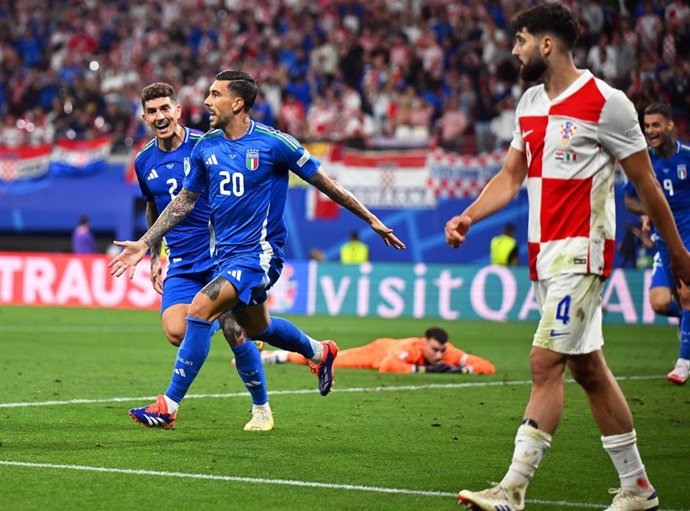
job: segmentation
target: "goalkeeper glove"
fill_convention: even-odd
[[[437,373],[457,373],[466,374],[471,373],[470,368],[462,365],[452,365],[441,362],[432,365],[418,366],[417,370],[418,372]]]
[[[426,372],[429,373],[447,373],[453,371],[454,366],[442,362],[431,365],[425,366]]]

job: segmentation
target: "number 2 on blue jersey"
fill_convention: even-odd
[[[564,325],[568,324],[570,320],[569,311],[571,299],[570,295],[567,295],[559,302],[556,308],[556,313],[555,318],[561,321]]]
[[[166,185],[167,184],[171,185],[168,191],[171,198],[171,200],[175,198],[177,194],[177,179],[173,178],[171,178],[166,181]]]

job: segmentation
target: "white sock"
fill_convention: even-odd
[[[634,429],[633,431],[617,435],[605,436],[601,437],[603,447],[608,453],[619,475],[622,489],[627,492],[649,494],[653,489],[649,481],[636,444],[636,433]]]
[[[506,474],[500,484],[505,487],[509,487],[521,491],[521,498],[523,498],[529,483],[533,477],[540,462],[551,443],[552,436],[529,425],[523,423],[518,430],[515,439],[515,447],[512,462]]]
[[[260,410],[262,410],[268,413],[268,414],[272,414],[271,407],[270,409],[269,401],[265,403],[260,405],[253,404],[252,409],[252,414]]]
[[[309,338],[310,343],[312,348],[314,352],[314,356],[309,360],[314,363],[317,364],[322,361],[324,350],[322,343],[311,338]]]
[[[171,399],[166,395],[163,396],[166,402],[168,409],[168,413],[172,415],[176,414],[179,408],[179,403],[176,402]]]
[[[278,363],[284,363],[288,362],[289,354],[289,352],[284,350],[279,350],[275,352],[275,355]]]
[[[265,364],[276,364],[289,362],[288,361],[289,352],[284,350],[265,350],[261,352],[262,360]]]

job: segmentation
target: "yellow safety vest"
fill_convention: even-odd
[[[507,266],[509,263],[509,258],[511,253],[515,248],[517,244],[515,239],[505,234],[501,234],[492,238],[490,248],[490,254],[491,264],[502,265]]]
[[[369,250],[368,246],[360,241],[350,241],[342,245],[340,252],[340,261],[344,264],[360,264],[369,260]]]

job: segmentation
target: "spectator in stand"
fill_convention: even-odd
[[[306,12],[302,2],[263,2],[252,4],[234,1],[176,2],[161,5],[155,2],[39,2],[40,9],[25,8],[33,2],[11,2],[0,27],[0,113],[22,119],[38,105],[56,122],[55,136],[98,136],[107,123],[101,121],[107,103],[114,102],[129,119],[119,130],[123,149],[127,138],[145,136],[135,108],[142,85],[163,78],[174,83],[187,116],[184,123],[202,128],[209,122],[201,105],[208,83],[197,83],[220,68],[242,68],[256,75],[274,118],[279,118],[285,89],[301,101],[305,113],[316,94],[341,81],[362,97],[354,126],[343,130],[337,122],[321,138],[362,144],[361,133],[378,138],[392,136],[391,95],[402,82],[435,106],[433,116],[420,115],[427,131],[434,127],[450,94],[457,91],[469,125],[476,129],[477,147],[467,142],[466,151],[486,149],[490,98],[509,89],[519,98],[523,87],[515,75],[513,58],[507,54],[513,36],[505,31],[505,22],[521,2],[402,2],[316,2]],[[680,136],[687,135],[688,79],[684,64],[690,56],[690,10],[686,1],[604,2],[597,0],[581,0],[573,4],[583,29],[574,57],[577,67],[585,67],[588,54],[602,76],[624,90],[649,82],[644,103],[666,99],[671,103]],[[592,50],[601,34],[607,34],[614,53]],[[642,62],[641,82],[635,85],[637,62]],[[96,111],[81,103],[86,95],[89,105],[100,104]],[[100,100],[92,96],[94,82],[99,89]],[[482,88],[482,80],[489,81],[489,95]],[[455,81],[454,72],[469,78]],[[195,91],[186,102],[185,90]],[[150,24],[151,19],[162,19],[162,24]],[[56,97],[60,107],[52,108]]]
[[[97,252],[97,250],[95,238],[90,228],[89,218],[85,216],[81,216],[78,226],[74,230],[72,234],[72,252],[75,254],[92,254]]]
[[[430,105],[417,95],[415,89],[411,84],[404,87],[404,91],[396,93],[390,106],[390,112],[391,132],[395,138],[404,139],[427,139],[429,136],[429,129],[430,121],[433,110]]]
[[[476,119],[474,124],[475,146],[475,152],[481,154],[493,150],[495,142],[493,134],[491,130],[491,121],[497,114],[496,106],[491,91],[488,77],[484,76],[480,78],[476,112]]]
[[[672,74],[664,85],[664,93],[668,96],[672,109],[674,119],[677,119],[676,126],[679,133],[688,133],[688,117],[690,114],[690,60],[683,58],[672,68]]]
[[[617,76],[617,71],[616,53],[613,47],[609,43],[609,38],[607,33],[600,33],[599,40],[597,45],[592,47],[588,54],[586,64],[594,75],[610,83],[614,83]]]
[[[632,69],[637,67],[637,53],[635,47],[627,40],[623,37],[623,33],[619,30],[613,32],[611,44],[615,52],[616,72],[616,77],[615,82],[611,85],[624,87]]]
[[[442,115],[437,124],[437,134],[439,138],[439,145],[443,148],[449,151],[459,152],[464,142],[463,135],[466,131],[468,127],[467,117],[460,108],[460,100],[457,92],[452,92],[448,98],[447,102]]]
[[[658,48],[663,27],[660,15],[655,10],[654,2],[650,0],[644,0],[644,13],[638,19],[635,25],[635,30],[640,36],[641,51],[645,51],[651,53],[656,53]]]
[[[264,96],[262,92],[259,91],[254,105],[252,109],[253,117],[256,121],[267,125],[271,126],[275,125],[273,112],[271,106]]]
[[[321,96],[316,96],[308,110],[306,117],[306,138],[312,140],[323,140],[327,138],[329,133],[333,133],[336,113],[334,103],[325,97]],[[330,88],[326,90],[326,94],[333,97],[333,89]]]
[[[510,144],[512,140],[515,127],[515,101],[510,92],[511,91],[507,91],[495,99],[499,113],[491,122],[491,131],[495,139],[495,149],[506,149]]]
[[[305,131],[305,122],[306,118],[305,105],[301,102],[291,93],[286,91],[284,97],[278,116],[278,129],[284,132],[288,132],[299,138],[303,138]]]

